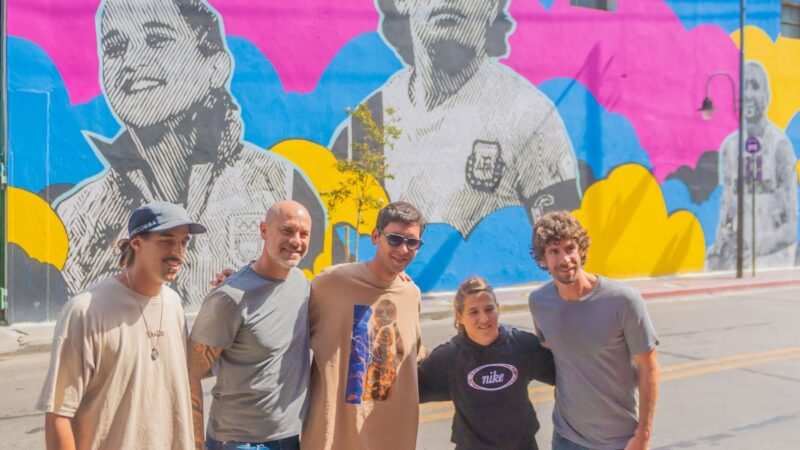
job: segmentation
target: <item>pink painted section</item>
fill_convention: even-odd
[[[30,40],[42,48],[54,62],[65,83],[72,103],[82,103],[90,100],[100,93],[97,51],[94,19],[99,0],[8,0],[7,6],[8,16],[8,34]]]
[[[738,127],[729,82],[716,78],[711,85],[711,94],[718,112],[712,121],[704,122],[696,111],[702,102],[706,80],[714,72],[724,71],[738,79],[738,50],[725,32],[719,27],[703,26],[687,31],[672,10],[661,0],[633,0],[617,2],[617,11],[609,12],[569,6],[569,0],[556,0],[549,10],[545,10],[537,0],[513,0],[510,11],[517,22],[516,32],[510,37],[511,55],[505,62],[535,84],[557,77],[575,78],[589,88],[599,102],[609,110],[624,115],[634,126],[643,148],[648,152],[657,178],[661,180],[682,165],[695,166],[700,155],[705,151],[717,149],[726,135]]]
[[[361,33],[377,31],[379,16],[372,0],[211,0],[213,4],[224,18],[227,34],[246,38],[260,49],[276,69],[287,91],[304,93],[312,91],[316,86],[322,74],[337,52],[348,42]]]
[[[324,70],[339,49],[358,34],[376,30],[378,26],[378,14],[371,0],[210,0],[211,4],[219,11],[223,18],[226,34],[244,37],[258,47],[276,68],[287,91],[306,92],[313,90]],[[95,16],[99,0],[8,0],[9,17],[8,24],[9,34],[27,39],[42,47],[54,62],[64,80],[73,103],[84,103],[101,93],[98,76],[98,60],[95,30]]]

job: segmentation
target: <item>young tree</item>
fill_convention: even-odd
[[[359,124],[365,133],[362,140],[352,142],[351,158],[336,161],[337,170],[345,176],[333,190],[321,193],[326,202],[329,214],[347,204],[352,205],[354,212],[353,224],[356,231],[354,253],[350,254],[350,227],[345,227],[345,261],[358,261],[359,245],[358,229],[364,224],[369,212],[377,213],[385,204],[385,194],[376,186],[383,186],[385,181],[393,178],[387,167],[385,152],[392,149],[396,140],[401,136],[401,130],[393,124],[394,109],[386,109],[384,125],[379,125],[368,107],[363,104],[352,110],[348,110],[352,124]]]

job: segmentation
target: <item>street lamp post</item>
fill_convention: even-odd
[[[740,0],[739,19],[740,38],[739,43],[739,97],[738,106],[734,95],[734,108],[738,110],[739,125],[738,140],[737,165],[736,191],[737,195],[736,256],[736,278],[743,278],[744,230],[744,146],[745,121],[743,109],[744,101],[745,63],[745,36],[746,0]],[[713,114],[714,108],[709,95],[709,87],[711,80],[718,76],[725,76],[730,82],[733,91],[736,84],[729,73],[719,72],[711,75],[706,81],[706,93],[700,110],[704,119],[709,120]]]

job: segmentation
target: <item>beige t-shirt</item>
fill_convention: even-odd
[[[42,411],[73,418],[73,426],[78,450],[193,450],[191,405],[186,358],[186,324],[180,298],[175,291],[165,286],[159,296],[152,298],[144,297],[129,289],[113,277],[102,281],[89,290],[72,298],[64,307],[55,329],[50,368],[37,407]],[[150,331],[163,330],[164,334],[157,341],[158,359],[151,359],[152,340],[148,338],[142,308]],[[159,326],[163,305],[163,325]]]
[[[309,409],[301,438],[303,450],[413,450],[416,444],[418,417],[417,357],[421,351],[419,322],[420,292],[416,284],[397,279],[388,286],[380,282],[364,264],[346,264],[331,268],[318,276],[312,283],[309,309],[311,341],[314,358],[312,365]]]

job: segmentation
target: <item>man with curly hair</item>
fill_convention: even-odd
[[[645,450],[649,448],[653,426],[659,374],[655,348],[658,340],[641,295],[635,290],[618,282],[584,271],[590,240],[588,234],[575,217],[563,210],[544,214],[535,224],[533,231],[533,256],[537,264],[551,274],[553,280],[530,294],[529,303],[536,330],[542,343],[553,351],[556,367],[556,402],[553,412],[554,432],[552,450]]]

